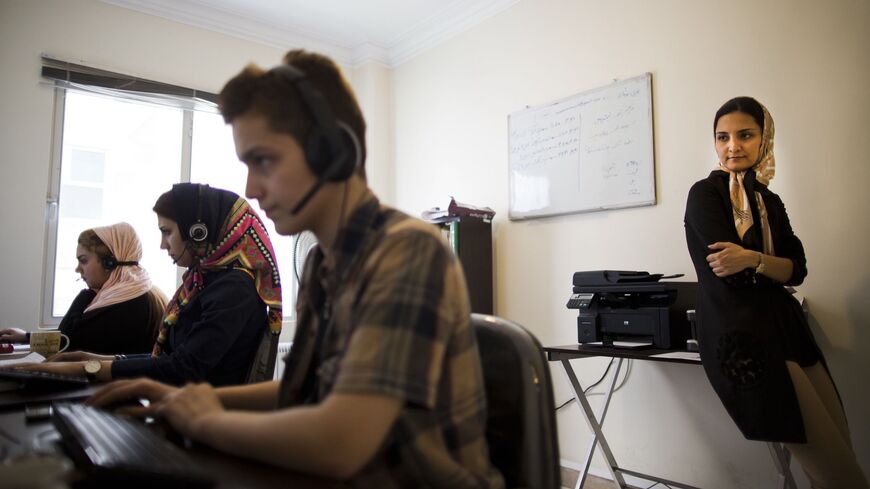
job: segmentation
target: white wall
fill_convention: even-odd
[[[859,458],[870,473],[870,397],[860,379],[869,372],[870,278],[865,243],[870,242],[866,213],[870,199],[864,187],[870,168],[861,146],[870,131],[870,99],[867,94],[870,5],[864,0],[809,1],[739,0],[726,4],[688,0],[643,1],[528,0],[390,72],[377,64],[348,70],[369,122],[369,177],[382,199],[414,214],[454,196],[461,201],[495,208],[496,312],[531,327],[546,345],[576,342],[573,313],[564,308],[573,271],[606,268],[693,273],[684,245],[682,216],[688,186],[707,174],[715,160],[710,133],[713,113],[723,101],[735,95],[752,94],[767,104],[776,119],[778,172],[772,188],[783,196],[809,257],[810,277],[801,290],[809,299],[816,337],[826,354],[845,401]],[[0,127],[0,168],[3,292],[0,298],[0,325],[28,326],[38,322],[42,281],[45,197],[48,185],[53,101],[51,90],[37,84],[41,52],[159,80],[214,91],[250,60],[270,67],[284,52],[89,0],[0,1]],[[647,71],[653,72],[658,200],[657,206],[512,223],[507,220],[506,117],[508,113]],[[605,428],[618,460],[626,467],[710,488],[771,487],[775,476],[765,447],[742,439],[696,366],[633,364],[627,385],[616,394]],[[578,462],[590,436],[574,405],[558,414],[563,459]],[[604,370],[600,359],[575,362],[582,382],[590,383]],[[553,369],[558,402],[570,397],[563,372]]]
[[[0,267],[3,271],[3,293],[0,297],[0,326],[35,327],[40,318],[45,240],[45,202],[49,181],[54,96],[51,87],[39,84],[40,54],[45,53],[64,59],[155,80],[215,92],[247,63],[254,62],[266,67],[279,63],[285,51],[165,20],[92,0],[3,0],[0,4],[0,65],[4,66],[0,81],[0,178],[2,200],[0,220],[6,227],[0,250]],[[393,185],[388,166],[392,151],[390,117],[370,121],[370,152],[370,174],[377,176],[376,189],[384,188],[388,200],[392,194]],[[389,114],[391,98],[383,67],[367,65],[356,69],[344,68],[352,83],[354,78],[361,80],[360,101],[374,112]],[[381,170],[377,162],[387,166]]]
[[[870,103],[866,80],[870,79],[870,3],[861,0],[815,1],[736,0],[728,3],[685,0],[526,0],[490,20],[398,67],[394,77],[396,196],[398,206],[413,213],[446,201],[447,197],[495,208],[496,312],[530,327],[546,345],[576,343],[575,312],[565,309],[574,270],[635,269],[695,276],[684,241],[683,217],[686,194],[692,183],[708,175],[715,161],[711,127],[714,112],[727,98],[752,94],[768,106],[777,123],[777,176],[771,187],[786,201],[793,225],[807,249],[810,276],[800,291],[808,297],[814,332],[829,361],[846,405],[856,450],[866,472],[870,472],[870,395],[865,388],[870,346],[870,279],[867,255],[870,166],[863,143],[870,132]],[[509,113],[648,71],[653,73],[658,204],[654,206],[517,222],[506,221],[508,198],[506,118]],[[765,445],[743,440],[697,366],[634,363],[628,383],[616,395],[604,427],[619,462],[625,467],[708,488],[773,487],[774,469]],[[561,456],[576,463],[581,459],[590,436],[575,404],[558,412]],[[574,362],[583,383],[589,384],[603,372],[604,362],[592,359]],[[570,398],[566,375],[554,367],[557,403]],[[599,458],[596,469],[605,472]]]
[[[367,143],[367,151],[366,172],[369,185],[384,204],[395,205],[395,170],[393,164],[393,115],[392,70],[378,63],[371,62],[348,71],[356,94],[367,123],[366,139]]]

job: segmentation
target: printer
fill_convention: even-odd
[[[602,270],[576,272],[573,276],[573,292],[567,304],[568,309],[578,309],[577,327],[579,343],[600,342],[605,345],[611,345],[615,342],[647,343],[656,349],[683,349],[690,334],[690,326],[687,311],[695,309],[697,282],[659,281],[663,278],[675,278],[683,275],[665,276],[646,272]]]

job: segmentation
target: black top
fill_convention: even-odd
[[[76,297],[59,325],[59,330],[70,338],[70,344],[66,351],[84,351],[102,354],[137,354],[150,352],[153,347],[157,331],[154,325],[159,319],[152,318],[148,292],[133,299],[84,312],[97,293],[90,289],[84,289]]]
[[[724,278],[715,277],[705,258],[712,252],[706,246],[715,242],[732,242],[751,250],[762,251],[759,214],[755,198],[749,198],[754,224],[741,240],[735,228],[728,189],[729,175],[717,169],[709,177],[694,184],[688,195],[685,218],[687,244],[698,278],[697,324],[702,362],[708,377],[728,412],[747,439],[803,443],[806,439],[798,403],[785,361],[791,360],[807,367],[823,360],[799,303],[782,285],[799,285],[807,275],[806,260],[802,244],[792,230],[785,208],[780,198],[755,179],[754,172],[747,172],[744,181],[747,194],[753,197],[755,190],[760,193],[768,213],[775,255],[793,261],[793,272],[786,284],[778,283],[749,269]]]
[[[252,277],[244,271],[232,269],[205,273],[205,286],[180,312],[177,323],[169,328],[169,334],[163,354],[155,358],[145,355],[112,362],[112,378],[124,378],[144,376],[168,383],[178,385],[188,382],[208,382],[214,385],[228,385],[244,383],[260,339],[266,327],[266,306],[259,297]]]

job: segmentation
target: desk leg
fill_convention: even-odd
[[[767,444],[779,475],[778,487],[782,489],[796,489],[797,487],[790,469],[790,453],[785,446],[777,442],[768,442]]]
[[[617,360],[617,365],[611,379],[609,387],[605,394],[605,398],[596,417],[599,425],[603,430],[603,426],[611,398],[615,388],[624,358],[612,359],[611,360]],[[597,436],[595,436],[588,446],[585,458],[584,465],[583,482],[585,482],[585,478],[588,472],[597,442]],[[579,485],[574,489],[579,489],[583,485]],[[581,482],[578,478],[578,484]]]
[[[603,433],[602,426],[617,379],[620,370],[624,359],[619,358],[604,402],[598,417],[594,414],[590,405],[569,361],[565,359],[561,361],[571,383],[575,396],[583,411],[587,422],[594,435],[588,449],[583,469],[578,479],[575,489],[583,488],[596,444],[600,444],[602,452],[608,464],[608,468],[612,476],[615,486],[620,489],[624,489],[627,487],[623,477],[619,471],[615,459]]]

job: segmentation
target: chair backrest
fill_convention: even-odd
[[[267,328],[262,335],[246,378],[246,383],[255,383],[273,379],[279,340],[279,335],[271,333]]]
[[[486,436],[493,464],[501,471],[509,488],[522,487],[534,489],[559,489],[560,476],[554,400],[550,374],[541,344],[530,332],[517,323],[491,315],[471,314],[471,323],[475,330],[482,364],[487,402],[487,421]]]

